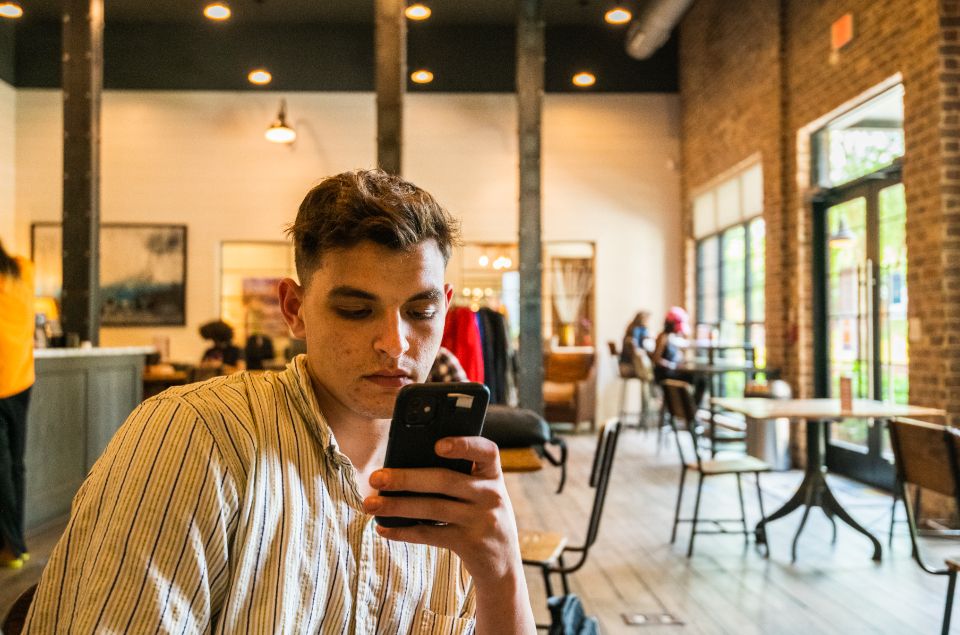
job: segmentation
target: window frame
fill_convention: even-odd
[[[724,319],[723,299],[725,295],[724,280],[724,236],[729,230],[742,227],[744,231],[744,284],[743,288],[744,322],[735,324],[743,328],[744,342],[753,344],[752,337],[753,326],[765,326],[765,313],[761,316],[754,315],[751,298],[754,282],[751,264],[753,259],[753,247],[751,237],[751,225],[756,222],[765,222],[763,214],[758,214],[735,224],[696,239],[695,244],[696,273],[695,277],[696,317],[696,327],[707,326],[718,331]],[[704,287],[703,272],[705,268],[703,243],[713,238],[717,241],[716,257],[717,275],[717,286],[713,298],[717,304],[716,322],[709,322],[704,319],[703,310],[707,291]],[[765,253],[766,233],[764,228],[764,251]],[[764,281],[766,276],[764,261]]]

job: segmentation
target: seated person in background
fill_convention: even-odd
[[[651,340],[647,324],[650,314],[646,311],[639,311],[628,325],[622,341],[621,351],[619,360],[621,376],[628,377],[637,377],[645,381],[653,380],[650,360],[648,352],[653,350],[653,344]]]
[[[680,307],[672,307],[665,316],[663,331],[658,335],[652,358],[654,369],[654,377],[658,384],[667,379],[675,379],[687,382],[694,386],[694,398],[696,404],[700,404],[707,388],[707,381],[704,375],[678,368],[684,358],[684,350],[688,345],[685,335],[688,331],[689,318],[686,311]]]
[[[209,367],[220,368],[223,374],[228,374],[244,368],[243,351],[232,342],[234,333],[231,326],[221,320],[215,320],[202,325],[199,329],[200,336],[212,342],[212,346],[204,352],[200,363],[201,367]]]
[[[432,382],[448,383],[455,382],[468,382],[469,380],[466,373],[457,357],[447,348],[441,346],[432,367],[427,381]]]
[[[480,437],[447,437],[432,448],[440,456],[472,462],[471,475],[444,469],[382,469],[396,396],[403,386],[425,380],[438,352],[452,291],[443,274],[457,235],[457,222],[427,191],[382,170],[361,170],[327,178],[307,194],[290,229],[299,281],[286,278],[279,285],[280,308],[293,337],[307,341],[307,350],[279,373],[240,373],[169,390],[141,404],[123,424],[77,493],[66,530],[50,557],[32,603],[23,633],[425,633],[532,634],[536,632],[521,560],[518,534],[495,443]],[[373,514],[434,520],[408,527],[379,527]],[[383,490],[412,492],[410,497],[380,496]]]
[[[258,333],[249,336],[246,343],[244,351],[244,359],[248,370],[262,370],[264,367],[264,362],[272,362],[275,356],[275,353],[272,339],[268,336]]]

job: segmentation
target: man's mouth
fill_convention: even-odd
[[[399,388],[415,381],[407,371],[399,370],[383,370],[370,374],[366,375],[362,378],[379,386],[387,388]]]

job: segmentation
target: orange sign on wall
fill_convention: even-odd
[[[852,13],[847,13],[832,23],[831,28],[831,47],[833,51],[837,51],[851,42],[854,35],[854,29]]]

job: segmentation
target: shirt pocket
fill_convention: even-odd
[[[466,635],[474,633],[475,623],[475,618],[464,618],[437,613],[424,608],[418,610],[414,617],[412,635]]]

